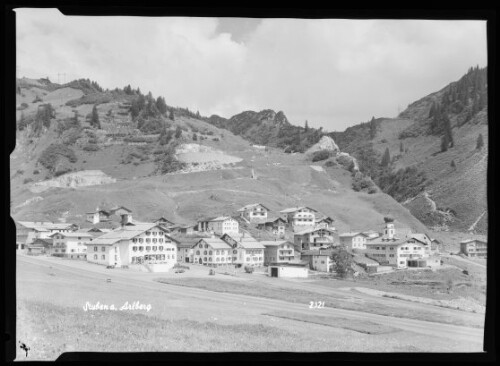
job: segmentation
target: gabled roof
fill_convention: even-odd
[[[53,236],[60,235],[66,237],[83,237],[90,238],[94,236],[90,234],[91,233],[80,231],[82,232],[66,232],[68,233],[62,232],[57,232],[50,235],[50,237],[55,237]]]
[[[268,247],[279,246],[286,243],[292,245],[293,245],[293,243],[289,241],[285,240],[279,240],[275,241],[260,241],[260,242],[264,247]]]
[[[336,231],[332,229],[328,228],[324,228],[318,227],[320,228],[311,228],[307,229],[294,233],[294,235],[303,235],[315,232],[321,230],[329,231],[331,233],[335,233]]]
[[[427,234],[423,233],[411,233],[407,235],[409,238],[413,238],[417,240],[422,242],[426,242],[426,240],[431,241],[430,237]]]
[[[334,222],[335,220],[328,216],[323,216],[319,218],[317,218],[316,217],[315,222],[326,221]]]
[[[219,238],[201,238],[193,247],[199,243],[201,241],[203,241],[209,245],[214,249],[231,249],[231,246]]]
[[[292,213],[297,211],[301,209],[308,209],[315,212],[319,212],[316,210],[306,206],[301,206],[303,207],[297,207],[287,208],[283,210],[280,211],[280,213]]]
[[[257,203],[252,203],[254,204],[249,204],[237,210],[237,212],[242,212],[255,207],[260,206],[269,211],[269,209],[265,206],[263,204]]]
[[[364,233],[360,232],[347,232],[339,235],[339,237],[354,237],[360,235],[366,237],[368,237],[368,235]]]
[[[231,234],[227,234],[226,232],[221,238],[221,240],[225,241],[225,238],[229,237],[230,238],[234,240],[237,244],[237,245],[242,247],[245,249],[265,249],[264,245],[263,245],[250,235],[247,233]]]
[[[41,231],[60,230],[67,229],[74,225],[75,224],[69,223],[64,223],[42,222],[35,222],[21,221],[17,221],[17,223],[27,228],[32,229],[37,231]]]
[[[116,206],[109,210],[110,213],[114,214],[117,210],[122,209],[130,213],[133,211],[129,209],[124,206]]]
[[[426,241],[418,238],[419,237],[405,236],[399,236],[397,235],[390,239],[387,235],[383,235],[370,241],[367,241],[366,245],[397,245],[407,243],[407,241],[412,239],[416,240],[425,245],[427,245]]]
[[[208,222],[223,221],[231,219],[233,219],[232,217],[228,216],[217,216],[219,217],[204,219],[198,220],[198,222]]]
[[[152,223],[148,223],[144,224],[138,224],[131,226],[125,226],[110,232],[102,235],[92,241],[90,245],[107,245],[116,243],[122,240],[128,240],[145,232],[157,227],[161,230],[163,230],[159,225]]]
[[[482,242],[487,243],[487,239],[486,236],[482,235],[476,235],[478,236],[467,239],[461,241],[460,243],[468,243],[474,241],[478,241]]]

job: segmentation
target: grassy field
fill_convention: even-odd
[[[258,281],[246,282],[237,281],[199,278],[185,278],[181,279],[163,278],[159,278],[155,280],[162,283],[205,289],[214,292],[230,293],[274,299],[297,303],[308,304],[312,301],[324,301],[326,307],[354,310],[389,316],[446,323],[457,325],[463,325],[479,327],[483,326],[482,321],[470,321],[464,317],[453,314],[449,314],[445,316],[441,313],[425,310],[425,311],[413,309],[406,307],[401,307],[396,304],[391,306],[374,302],[367,304],[362,301],[352,301],[352,299],[336,294],[327,294],[319,292],[303,290],[295,288],[288,288]]]
[[[242,352],[271,352],[276,350],[292,352],[297,349],[309,349],[313,351],[327,351],[331,345],[329,340],[315,340],[275,327],[257,324],[226,325],[213,322],[201,322],[184,319],[174,320],[161,319],[140,314],[132,314],[120,311],[106,311],[84,312],[78,308],[63,307],[44,302],[22,300],[18,302],[18,322],[26,325],[16,337],[30,347],[28,359],[22,349],[18,350],[18,360],[45,360],[57,358],[61,353],[75,351],[112,352],[228,352],[238,350]],[[45,340],[50,339],[50,344]]]

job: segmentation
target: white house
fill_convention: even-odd
[[[460,252],[470,257],[478,257],[487,258],[487,241],[485,236],[479,236],[476,238],[472,238],[464,240],[460,242]]]
[[[319,249],[320,250],[305,250],[301,252],[301,260],[309,262],[310,268],[313,270],[321,272],[332,272],[333,262],[331,258],[332,254],[332,249],[323,250]]]
[[[264,264],[268,265],[271,263],[287,263],[293,261],[295,257],[295,253],[293,243],[285,240],[276,240],[272,241],[261,241],[260,243],[265,247],[264,254]]]
[[[316,249],[328,247],[337,246],[338,244],[336,237],[336,231],[331,229],[323,228],[310,228],[301,231],[294,234],[294,242],[295,248],[302,250]]]
[[[368,237],[366,234],[359,232],[347,232],[339,235],[340,244],[346,248],[347,249],[366,249],[366,244]]]
[[[118,267],[144,263],[160,263],[172,267],[177,261],[177,242],[167,234],[161,226],[151,223],[147,224],[124,225],[120,228],[100,236],[87,244],[87,261],[104,265],[113,265]]]
[[[269,209],[263,205],[259,203],[253,203],[255,204],[250,204],[243,207],[238,210],[242,218],[251,223],[254,222],[263,222],[267,220]]]
[[[86,243],[88,243],[93,239],[93,235],[87,232],[57,232],[49,236],[53,239],[52,245],[49,251],[52,256],[56,256],[63,257],[71,259],[86,259],[86,254],[87,250]]]
[[[285,218],[288,223],[294,227],[304,228],[308,226],[313,228],[316,224],[316,214],[319,212],[309,207],[296,207],[292,208],[288,208],[280,211],[280,212]]]
[[[213,267],[217,267],[225,265],[232,264],[232,260],[233,255],[231,246],[219,238],[215,237],[209,238],[202,238],[192,247],[193,253],[193,263],[201,264]]]
[[[239,223],[234,219],[230,217],[226,216],[221,216],[215,218],[204,220],[200,220],[198,223],[198,231],[207,232],[211,232],[218,235],[222,235],[227,233],[232,234],[238,234],[239,230]]]
[[[16,224],[16,250],[24,250],[26,245],[32,244],[37,238],[46,239],[56,232],[61,232],[65,233],[74,231],[78,229],[77,225],[70,223],[39,222],[17,221]]]
[[[407,233],[402,235],[396,234],[393,223],[387,223],[383,236],[373,240],[367,241],[365,254],[368,257],[377,261],[382,265],[389,265],[398,268],[406,268],[410,265],[414,265],[414,263],[418,263],[418,259],[430,258],[431,254],[431,242],[424,238],[425,234],[419,234]]]
[[[245,266],[249,266],[260,267],[264,265],[265,250],[265,246],[263,245],[247,233],[244,232],[237,235],[235,234],[224,234],[221,239],[232,247],[232,263],[238,267]]]

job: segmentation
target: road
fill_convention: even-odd
[[[133,293],[136,298],[151,298],[151,293],[158,294],[162,300],[158,303],[167,306],[164,299],[169,299],[174,304],[189,304],[192,308],[194,313],[203,313],[204,319],[221,318],[228,314],[227,318],[228,322],[232,316],[240,321],[245,320],[266,324],[270,322],[270,316],[263,315],[277,310],[291,312],[296,314],[311,315],[313,310],[309,309],[307,304],[292,303],[286,301],[228,293],[217,293],[201,289],[164,284],[152,281],[153,277],[159,278],[162,274],[140,273],[123,270],[107,270],[103,267],[82,262],[67,261],[55,258],[31,257],[18,255],[18,277],[22,279],[23,273],[32,270],[49,272],[57,270],[60,278],[77,278],[84,282],[97,283],[103,283],[107,278],[111,278],[110,289],[114,288],[119,292]],[[325,308],[320,310],[316,310],[315,314],[328,317],[360,320],[392,327],[404,331],[406,336],[415,335],[415,339],[444,344],[449,341],[464,351],[482,351],[483,329],[397,317],[380,315],[359,311],[335,308]],[[358,298],[384,304],[405,304],[402,300],[382,299],[359,293]],[[28,291],[18,281],[18,296],[29,299],[30,292],[34,292],[32,288]],[[423,310],[429,309],[435,311],[436,307],[423,304],[408,303],[413,308]],[[347,292],[336,289],[327,289],[331,293],[338,292],[345,296]],[[454,310],[437,308],[445,314]],[[65,301],[70,301],[72,296],[64,296]],[[292,320],[285,320],[291,324],[300,322]],[[170,314],[174,308],[168,308]],[[469,314],[477,317],[481,314]],[[305,327],[303,322],[299,327]]]

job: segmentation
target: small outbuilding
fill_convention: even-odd
[[[268,275],[271,277],[279,277],[300,278],[307,278],[309,273],[308,264],[306,263],[273,263],[268,266]]]

